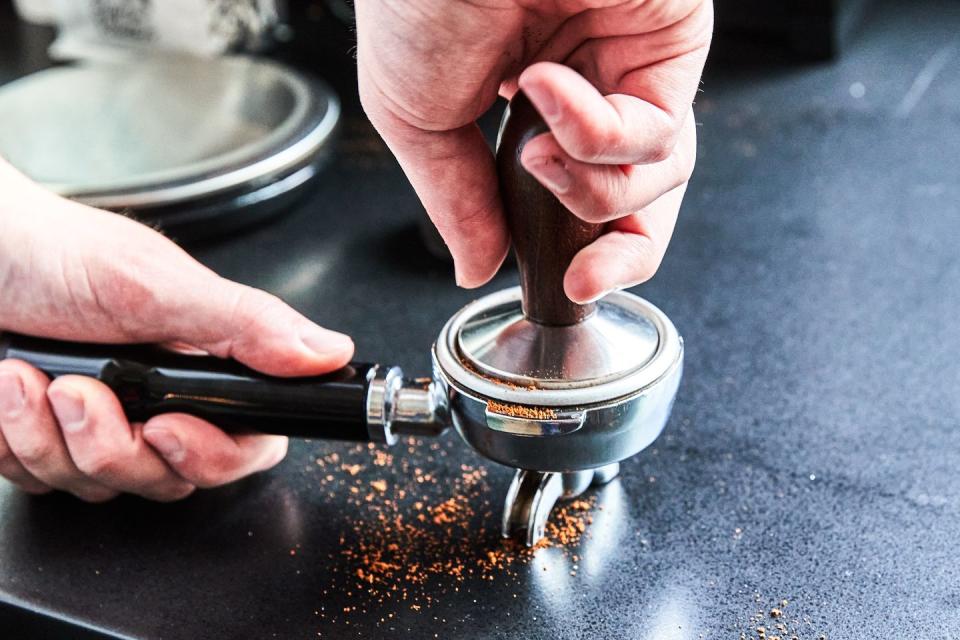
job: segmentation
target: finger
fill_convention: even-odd
[[[475,288],[490,280],[500,267],[509,249],[509,237],[501,205],[493,156],[478,126],[472,123],[452,130],[434,131],[418,128],[396,117],[383,107],[381,99],[370,82],[361,77],[361,95],[367,114],[397,159],[454,258],[457,284],[462,287]]]
[[[136,494],[149,499],[164,501],[178,500],[190,494],[195,488],[174,473],[154,450],[144,442],[140,428],[133,428],[128,422],[116,397],[106,385],[94,379],[77,376],[63,376],[53,381],[48,388],[47,394],[62,430],[67,447],[76,466],[90,478],[105,486],[117,491]]]
[[[11,482],[25,492],[39,495],[53,490],[33,477],[20,463],[10,450],[0,429],[0,476]]]
[[[560,147],[552,133],[541,134],[527,143],[522,151],[521,160],[525,168],[558,198],[571,212],[585,220],[597,223],[606,222],[644,208],[663,195],[689,180],[695,163],[696,146],[694,121],[691,116],[685,123],[681,140],[669,158],[660,162],[643,165],[605,165],[584,163],[572,158]]]
[[[577,253],[567,270],[564,281],[565,292],[570,299],[581,304],[598,299],[610,292],[639,284],[651,278],[659,267],[673,231],[686,185],[684,184],[666,194],[642,211],[610,223],[607,232],[595,241]]]
[[[0,365],[0,394],[9,402],[0,416],[0,426],[11,452],[28,473],[43,485],[69,492],[88,502],[101,502],[115,497],[117,492],[87,477],[76,466],[70,456],[58,425],[53,415],[46,396],[49,380],[44,374],[26,363],[16,360],[5,360]]]
[[[199,418],[183,414],[164,414],[153,418],[144,424],[143,433],[144,439],[163,456],[167,463],[185,480],[199,487],[208,488],[230,483],[248,475],[268,469],[280,462],[286,454],[288,442],[286,437],[261,435],[228,435],[213,425]]]
[[[520,75],[519,86],[525,92],[546,122],[562,148],[572,157],[583,162],[609,164],[637,164],[663,161],[671,154],[684,119],[688,114],[689,102],[678,113],[672,113],[639,97],[618,93],[604,96],[587,80],[571,68],[553,62],[542,62],[530,66]]]

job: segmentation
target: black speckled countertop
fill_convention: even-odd
[[[654,446],[624,464],[621,477],[597,493],[590,533],[576,550],[578,571],[571,577],[572,555],[552,548],[489,579],[435,580],[417,592],[431,601],[418,611],[400,600],[377,604],[351,587],[352,561],[342,551],[357,543],[356,521],[371,518],[373,508],[348,490],[381,479],[391,488],[412,486],[428,505],[448,499],[463,464],[488,471],[474,497],[477,516],[466,533],[480,551],[500,549],[493,522],[511,472],[480,460],[448,432],[434,447],[396,448],[391,465],[376,465],[373,453],[334,443],[298,442],[283,465],[260,477],[167,506],[126,498],[95,507],[61,496],[27,498],[0,484],[0,627],[3,637],[69,637],[63,625],[84,625],[115,636],[142,638],[290,638],[407,637],[420,638],[756,638],[761,624],[770,636],[835,639],[953,637],[960,631],[960,481],[960,167],[960,6],[950,2],[887,3],[876,6],[841,62],[816,66],[712,64],[699,101],[700,159],[670,251],[658,276],[638,291],[667,312],[686,338],[686,371],[670,424]],[[221,274],[276,292],[319,322],[355,335],[359,357],[428,372],[428,346],[447,317],[477,294],[455,289],[449,267],[426,256],[415,229],[421,209],[399,170],[355,108],[347,108],[338,155],[307,202],[275,224],[192,251]],[[512,285],[516,274],[507,270],[483,291]],[[781,619],[752,617],[788,601]],[[411,551],[443,562],[443,551],[425,547]],[[343,462],[363,466],[357,475],[333,467]]]

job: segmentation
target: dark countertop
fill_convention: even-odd
[[[264,475],[169,506],[127,498],[93,507],[59,495],[32,499],[0,486],[0,602],[0,622],[15,631],[28,610],[136,638],[474,637],[478,638],[755,638],[757,625],[785,638],[950,637],[960,626],[960,567],[955,548],[960,535],[960,393],[960,273],[957,147],[960,142],[958,4],[889,2],[875,10],[841,62],[814,67],[769,62],[750,67],[713,64],[699,102],[700,158],[671,249],[658,276],[638,291],[668,313],[686,338],[686,371],[671,421],[654,446],[624,464],[621,477],[598,493],[589,534],[575,550],[547,549],[487,578],[436,576],[417,588],[401,580],[392,600],[381,604],[355,586],[356,561],[344,554],[366,540],[382,543],[384,500],[400,499],[399,513],[414,514],[413,499],[440,505],[463,484],[461,464],[488,470],[470,494],[477,513],[468,526],[434,542],[413,541],[409,554],[425,563],[501,549],[494,524],[510,471],[481,461],[448,432],[435,446],[397,447],[391,464],[343,443],[298,442],[283,465]],[[309,201],[273,225],[192,251],[224,275],[271,290],[323,324],[355,335],[359,356],[427,372],[429,345],[447,316],[478,293],[456,290],[448,267],[425,256],[415,230],[420,207],[395,164],[355,109],[348,109],[339,153]],[[781,620],[752,618],[787,600]],[[512,284],[516,274],[506,271],[484,292]],[[368,489],[378,479],[388,483],[384,495]],[[360,463],[359,474],[333,468]]]

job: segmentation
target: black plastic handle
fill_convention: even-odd
[[[130,421],[143,421],[155,415],[175,412],[186,413],[205,419],[227,431],[240,432],[251,431],[307,438],[370,441],[366,416],[367,393],[376,364],[352,363],[335,372],[321,376],[285,379],[258,373],[234,361],[212,357],[176,354],[148,345],[110,345],[73,343],[7,333],[0,336],[0,359],[16,358],[35,366],[52,378],[73,374],[96,378],[114,390]]]

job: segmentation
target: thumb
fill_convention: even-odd
[[[350,337],[318,326],[276,297],[264,291],[216,277],[213,283],[191,304],[183,305],[184,312],[176,321],[175,337],[219,357],[232,358],[265,373],[278,376],[299,376],[325,373],[343,367],[353,355],[354,345]]]

